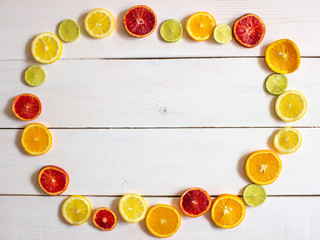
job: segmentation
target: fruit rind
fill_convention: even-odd
[[[117,223],[117,217],[115,213],[110,209],[105,207],[101,207],[97,209],[96,209],[93,215],[92,219],[95,226],[100,229],[104,231],[110,231],[114,229],[116,227]],[[107,229],[101,227],[97,224],[95,220],[96,216],[100,210],[105,210],[109,211],[113,215],[115,219],[114,221],[115,221],[112,227]]]
[[[91,209],[92,209],[90,201],[87,198],[80,195],[73,195],[69,197],[68,197],[64,202],[62,206],[62,215],[65,220],[70,224],[75,225],[80,225],[86,222],[89,218],[91,214]],[[69,219],[65,214],[65,209],[68,203],[73,199],[78,199],[76,198],[81,199],[87,203],[89,208],[89,212],[85,219],[80,222],[74,222]]]
[[[301,134],[297,129],[289,127],[285,127],[277,131],[277,132],[274,137],[273,142],[273,144],[277,151],[283,154],[290,154],[296,152],[300,147],[302,142],[302,138]],[[283,131],[292,131],[296,133],[299,139],[299,144],[296,146],[290,151],[284,149],[280,146],[279,146],[278,142],[278,138]]]
[[[248,206],[255,207],[257,207],[263,204],[265,201],[267,197],[267,193],[264,187],[256,184],[248,184],[250,185],[246,186],[243,192],[243,198],[245,202]],[[262,202],[261,200],[261,203],[254,205],[251,203],[250,202],[246,195],[246,192],[249,191],[250,187],[251,188],[253,187],[258,188],[263,191],[264,195],[264,198]]]
[[[84,22],[84,26],[86,31],[91,37],[98,38],[104,38],[110,35],[113,31],[115,27],[115,21],[114,17],[108,10],[101,8],[97,8],[88,12],[85,18]],[[112,19],[111,23],[112,25],[111,29],[106,33],[103,35],[99,35],[92,33],[90,29],[89,29],[87,24],[87,20],[90,16],[90,15],[95,12],[98,11],[102,12],[107,15]]]
[[[118,208],[120,214],[123,219],[129,223],[136,223],[142,221],[145,217],[147,213],[148,209],[148,205],[144,198],[141,196],[137,194],[133,193],[128,193],[124,195],[123,195],[119,201]],[[132,196],[138,198],[143,204],[145,208],[145,210],[143,214],[142,214],[140,218],[135,219],[131,219],[127,218],[127,217],[123,212],[121,206],[122,201],[123,201],[127,198]]]
[[[15,97],[13,102],[12,107],[11,109],[15,116],[19,119],[25,121],[31,121],[35,119],[41,114],[42,108],[41,102],[39,98],[35,95],[27,93],[23,94],[21,94]],[[39,105],[39,111],[33,118],[27,119],[20,117],[15,110],[15,105],[17,101],[20,97],[22,97],[23,96],[28,96],[32,97],[36,99]]]

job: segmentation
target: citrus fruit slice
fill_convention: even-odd
[[[167,205],[163,204],[159,204],[154,206],[148,211],[146,218],[146,225],[151,234],[158,237],[164,238],[172,236],[173,234],[177,232],[181,224],[181,218],[179,213],[174,207]]]
[[[102,230],[107,231],[114,229],[117,223],[117,218],[114,212],[111,210],[105,207],[101,207],[101,208],[96,209],[93,215],[93,222],[96,227]]]
[[[126,194],[120,199],[118,207],[120,214],[124,220],[130,223],[135,223],[139,222],[144,219],[148,210],[148,206],[144,198],[139,195],[131,193],[127,194]]]
[[[106,10],[101,8],[97,8],[90,11],[86,16],[84,22],[84,26],[87,33],[91,36],[95,38],[102,38],[106,37],[111,34],[114,29],[115,25],[115,21],[113,16],[110,12]]]
[[[31,51],[33,58],[37,61],[41,63],[47,64],[52,63],[58,60],[60,57],[62,53],[63,47],[62,43],[58,37],[54,34],[47,32],[38,35],[34,38],[31,44]]]
[[[230,26],[225,24],[218,24],[214,29],[214,35],[213,33],[214,38],[217,43],[225,44],[230,42],[232,39],[232,30]]]
[[[289,82],[288,78],[284,75],[280,74],[272,74],[267,77],[265,85],[267,92],[273,95],[279,95],[285,91],[287,89]]]
[[[288,90],[290,91],[286,91],[279,96],[278,97],[275,104],[275,109],[276,113],[281,120],[289,122],[295,121],[301,118],[302,118],[306,111],[307,107],[307,102],[305,98],[300,92],[292,90]]]
[[[132,36],[140,38],[145,37],[149,35],[155,30],[157,23],[157,19],[156,15],[152,9],[146,6],[142,5],[138,5],[129,9],[125,14],[123,20],[124,25],[127,32]]]
[[[284,154],[289,154],[294,152],[298,150],[298,149],[301,145],[302,139],[300,132],[297,129],[289,127],[286,127],[279,130],[278,131],[274,137],[273,142],[273,144],[277,151]]]
[[[209,194],[204,190],[196,187],[197,188],[191,188],[184,192],[180,199],[180,207],[183,212],[187,215],[191,217],[198,217],[204,214],[210,209],[211,203],[211,199]]]
[[[80,36],[80,28],[78,24],[74,20],[70,19],[65,19],[67,20],[62,21],[59,26],[58,32],[61,39],[66,42],[72,42],[77,40]]]
[[[264,37],[265,36],[266,28],[264,23],[260,17],[254,14],[247,14],[243,16],[236,20],[233,26],[233,34],[235,38],[235,39],[241,46],[249,48],[252,48],[260,44]]]
[[[160,28],[160,34],[163,40],[167,42],[172,43],[176,42],[180,40],[183,34],[183,29],[182,25],[180,21],[175,19],[169,19],[162,23],[161,27]]]
[[[207,40],[212,36],[215,25],[216,27],[216,22],[214,18],[210,13],[204,12],[197,12],[190,16],[187,20],[186,25],[185,27],[188,34],[191,38],[197,41],[202,41]]]
[[[50,195],[58,195],[62,193],[67,189],[69,182],[69,176],[67,172],[63,169],[59,167],[51,165],[43,167],[39,172],[38,175],[38,182],[40,186],[43,191]]]
[[[214,200],[211,211],[211,217],[213,221],[218,227],[225,228],[232,228],[238,226],[243,220],[245,216],[245,205],[241,199],[237,196],[230,194],[224,194],[220,195]]]
[[[270,44],[267,48],[265,54],[265,60],[267,64],[271,70],[277,73],[286,74],[291,73],[295,71],[299,68],[300,62],[300,52],[298,48],[294,42],[288,39],[281,39]]]
[[[278,177],[280,173],[282,166],[282,165],[281,161],[279,157],[275,152],[268,150],[259,150],[261,151],[252,152],[254,153],[250,154],[246,161],[245,168],[246,174],[250,180],[254,183],[261,185],[265,185],[273,183]]]
[[[65,200],[62,206],[62,215],[65,220],[69,223],[73,225],[78,225],[82,224],[88,220],[91,214],[91,205],[88,199],[80,195],[72,195]]]
[[[42,67],[38,65],[31,65],[25,72],[25,80],[28,85],[36,87],[41,85],[45,82],[46,78],[46,72],[43,67]]]
[[[40,115],[42,108],[41,103],[38,97],[32,94],[22,94],[14,98],[12,109],[12,110],[15,116],[20,119],[26,121],[34,120],[35,119]]]
[[[39,123],[34,123],[27,125],[24,129],[21,138],[21,143],[23,148],[28,154],[33,155],[41,155],[46,153],[50,148],[52,144],[52,137],[50,132],[48,128],[45,126]]]
[[[248,206],[255,207],[259,206],[262,204],[263,204],[267,197],[267,194],[265,188],[262,186],[254,184],[250,184],[244,189],[243,194],[243,198],[245,202]]]

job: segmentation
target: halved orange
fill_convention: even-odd
[[[184,192],[180,199],[180,207],[183,212],[188,216],[193,217],[198,217],[204,214],[210,209],[211,203],[211,198],[209,194],[204,190],[200,188],[196,187],[194,188],[188,189],[188,190]]]
[[[217,197],[214,201],[212,207],[211,213],[211,217],[213,221],[218,227],[225,228],[232,228],[238,226],[243,220],[244,219],[246,210],[244,202],[237,196],[230,194],[222,194]]]
[[[38,97],[32,94],[22,94],[15,97],[12,107],[12,110],[15,116],[20,119],[26,121],[30,121],[35,119],[40,115],[42,108],[41,103]]]
[[[281,39],[270,44],[266,50],[265,55],[265,59],[267,64],[271,70],[278,73],[285,74],[291,73],[295,71],[299,68],[300,62],[300,52],[298,48],[294,42],[288,39]]]
[[[199,12],[192,14],[187,20],[186,25],[185,27],[188,34],[191,38],[197,41],[201,41],[208,40],[213,34],[214,27],[216,26],[216,22],[214,18],[210,13],[204,12]]]
[[[38,123],[34,123],[27,125],[22,132],[21,141],[22,146],[27,153],[31,155],[41,155],[46,153],[50,148],[52,144],[52,137],[50,132],[48,128],[42,124]]]
[[[248,177],[252,182],[257,184],[260,185],[265,185],[273,183],[278,177],[280,173],[282,167],[282,163],[281,160],[278,155],[274,152],[270,150],[259,150],[261,151],[257,151],[250,154],[246,161],[245,170]]]
[[[40,186],[43,191],[50,195],[58,195],[62,193],[67,189],[69,182],[69,176],[67,172],[63,169],[59,167],[51,165],[43,167],[39,172],[38,175],[38,182]]]

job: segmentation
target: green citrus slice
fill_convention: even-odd
[[[276,73],[272,74],[267,77],[265,86],[267,91],[271,94],[274,95],[279,95],[281,94],[287,89],[289,82],[288,78],[285,75],[281,74],[274,74]]]
[[[59,26],[58,32],[61,39],[66,42],[72,42],[76,40],[80,37],[80,28],[78,24],[74,20],[70,19],[65,19],[67,20],[62,21]]]
[[[214,35],[213,33],[214,38],[217,43],[224,44],[229,43],[232,39],[232,30],[230,26],[225,24],[220,24],[216,26],[214,30]]]
[[[243,198],[247,205],[254,207],[260,206],[266,199],[267,198],[267,194],[265,188],[259,185],[254,184],[250,184],[244,189],[243,194]]]
[[[160,34],[163,40],[167,42],[172,43],[179,41],[181,39],[183,32],[183,28],[181,22],[175,19],[169,19],[162,23],[161,27],[160,28]]]
[[[32,65],[26,70],[25,75],[25,80],[28,85],[36,87],[41,85],[45,82],[46,78],[46,72],[43,67],[42,67],[38,65]]]

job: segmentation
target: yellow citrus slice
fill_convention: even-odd
[[[275,104],[275,109],[276,113],[281,120],[288,122],[292,122],[298,120],[303,117],[306,111],[307,107],[307,102],[305,98],[300,92],[292,90],[288,91],[286,91],[279,96],[278,97]]]
[[[58,37],[54,34],[47,32],[38,35],[34,38],[31,44],[31,53],[35,60],[41,63],[47,64],[52,63],[58,60],[60,57],[62,53],[63,47],[62,43]]]
[[[80,195],[72,195],[64,201],[62,208],[62,214],[65,220],[69,223],[73,225],[78,225],[82,224],[88,220],[91,214],[91,205],[88,199]]]
[[[298,148],[301,146],[302,138],[300,133],[296,128],[286,127],[279,130],[274,137],[273,142],[274,147],[281,153],[288,154],[292,153],[298,150]]]
[[[174,207],[167,205],[163,204],[159,204],[152,207],[148,212],[146,218],[146,225],[151,234],[158,237],[164,238],[172,236],[173,234],[177,232],[181,224],[181,218],[179,213]]]
[[[120,199],[118,207],[120,214],[124,220],[130,223],[135,223],[139,222],[144,219],[148,210],[148,206],[144,198],[137,194],[129,193],[130,194],[126,194]]]
[[[50,148],[52,144],[52,137],[50,132],[47,128],[47,127],[39,123],[32,123],[25,127],[22,133],[21,140],[21,142],[22,146],[27,153],[31,155],[41,155],[46,153]]]
[[[204,12],[197,12],[192,15],[187,19],[186,26],[186,30],[189,36],[193,39],[197,41],[202,41],[207,40],[212,36],[215,25],[216,27],[216,22],[214,18],[210,13]]]
[[[100,8],[96,9],[94,9],[89,12],[86,16],[84,21],[84,25],[85,29],[89,35],[95,38],[102,38],[106,37],[111,34],[114,29],[115,25],[115,21],[113,15],[108,11],[104,9]]]

